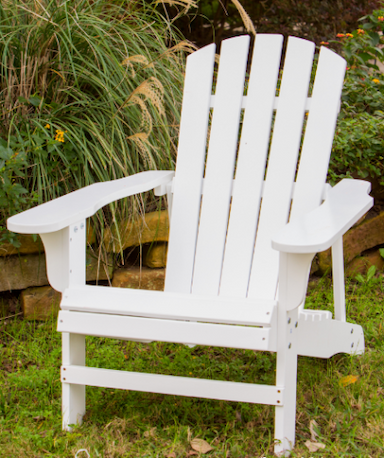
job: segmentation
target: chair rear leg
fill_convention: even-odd
[[[78,385],[67,383],[65,381],[65,371],[62,369],[62,429],[68,431],[72,429],[70,425],[82,423],[82,419],[85,413],[85,385]],[[62,333],[62,360],[63,366],[74,365],[85,366],[85,336],[76,334]]]
[[[287,313],[282,310],[281,326],[278,326],[278,346],[277,357],[276,380],[276,385],[284,387],[284,397],[283,406],[275,406],[275,453],[279,456],[284,456],[285,451],[289,456],[289,450],[293,449],[295,441],[296,398],[297,384],[297,348],[295,335],[298,324],[298,312],[297,309]]]

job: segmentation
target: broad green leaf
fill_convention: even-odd
[[[29,101],[33,106],[38,107],[40,104],[42,100],[42,98],[37,96],[33,96],[29,98]]]
[[[371,280],[374,276],[376,272],[376,267],[377,266],[373,265],[368,269],[367,276],[367,281]]]

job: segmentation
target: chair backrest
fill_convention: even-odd
[[[288,40],[280,88],[277,89],[283,41],[283,36],[258,34],[255,41],[249,80],[246,76],[249,47],[249,36],[243,36],[225,40],[222,44],[217,80],[214,80],[215,45],[206,46],[188,57],[187,63],[176,172],[173,185],[173,198],[165,290],[186,293],[273,299],[276,294],[278,279],[278,252],[271,248],[271,239],[289,220],[320,205],[324,189],[346,65],[345,60],[326,48],[321,48],[311,98],[308,97],[315,47],[311,42],[293,37]]]

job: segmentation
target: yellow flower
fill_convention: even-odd
[[[50,129],[50,124],[46,124],[45,127],[46,129]]]
[[[380,82],[380,80],[376,78],[375,78],[371,80],[373,81],[371,82],[373,82],[377,84],[381,83]]]
[[[63,131],[56,129],[56,133],[55,138],[56,141],[63,142],[64,144],[64,131]]]

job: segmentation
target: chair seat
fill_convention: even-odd
[[[185,320],[210,323],[225,323],[233,325],[258,326],[270,326],[274,319],[274,313],[277,301],[258,300],[247,298],[237,298],[217,296],[210,296],[154,291],[139,290],[86,285],[87,286],[72,287],[64,291],[60,309],[65,310],[133,316],[138,317],[178,320]]]

